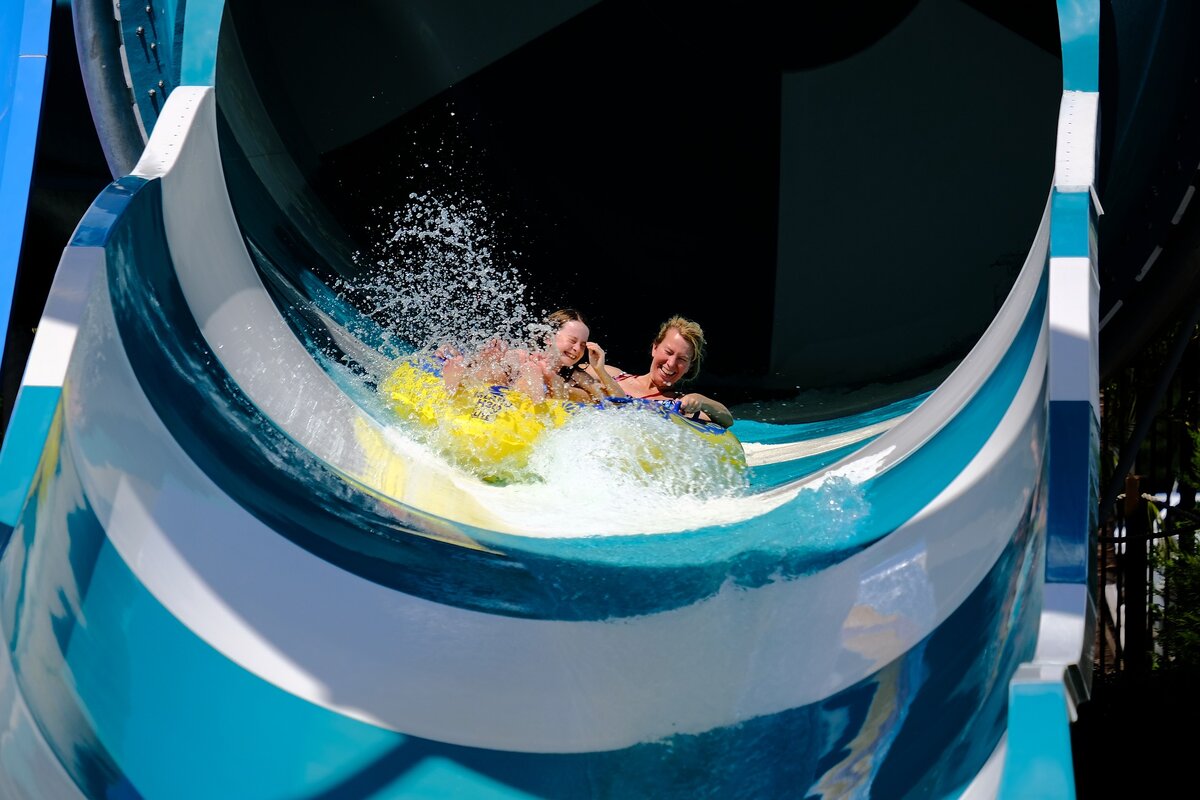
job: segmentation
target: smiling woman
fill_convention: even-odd
[[[734,423],[733,416],[725,405],[700,393],[680,391],[677,387],[698,377],[706,350],[706,339],[699,323],[676,314],[661,324],[652,344],[650,366],[646,374],[636,375],[608,365],[604,368],[630,397],[651,400],[673,401],[681,414],[728,428]]]

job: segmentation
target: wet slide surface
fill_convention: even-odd
[[[747,393],[731,432],[743,444],[747,469],[727,481],[677,440],[669,474],[621,465],[654,431],[613,415],[580,416],[545,440],[526,480],[491,483],[447,460],[380,402],[375,390],[395,361],[451,332],[527,323],[563,285],[615,308],[586,265],[560,276],[553,251],[514,261],[526,210],[493,202],[515,196],[495,165],[520,155],[532,182],[552,173],[522,148],[508,149],[518,116],[493,116],[509,82],[619,26],[628,4],[604,3],[514,15],[502,31],[468,30],[440,5],[409,30],[439,31],[438,57],[459,47],[476,56],[423,73],[430,86],[332,120],[319,103],[296,101],[352,69],[354,57],[268,93],[269,78],[288,71],[273,45],[246,47],[262,8],[229,4],[214,86],[178,84],[157,108],[150,143],[140,162],[101,196],[80,226],[60,275],[76,274],[78,335],[52,388],[42,469],[29,477],[30,500],[15,506],[2,567],[13,673],[37,739],[85,795],[207,796],[232,780],[256,797],[351,792],[383,797],[462,789],[499,796],[776,796],[799,786],[833,797],[847,789],[940,798],[997,782],[1011,676],[1035,655],[1045,579],[1050,225],[1044,173],[1032,204],[1004,196],[1013,213],[986,227],[1009,256],[968,254],[944,240],[909,270],[935,283],[964,260],[999,259],[972,290],[985,319],[944,319],[934,291],[899,302],[881,271],[864,272],[850,300],[869,324],[850,332],[805,310],[786,253],[820,225],[790,182],[756,246],[779,257],[724,292],[673,278],[658,289],[714,321],[708,392]],[[1012,80],[1045,67],[1045,52],[979,10],[955,3],[924,3],[862,48],[881,59],[892,48],[917,47],[944,29],[1031,55]],[[893,385],[813,419],[794,379],[836,368],[795,341],[845,344],[863,382],[892,356],[856,354],[910,340],[914,352]],[[812,139],[825,133],[789,112],[854,81],[856,68],[790,62],[783,48],[759,65],[776,97],[796,99],[751,119]],[[627,217],[655,215],[610,202],[607,209],[561,207],[559,236],[568,241],[588,224],[634,261],[680,231],[687,211],[643,236]],[[406,160],[434,142],[438,170],[461,169],[457,153],[486,152],[480,185],[417,192]],[[751,342],[755,331],[723,329],[738,298],[772,299],[765,347],[743,364],[718,356],[718,342]],[[596,321],[614,362],[633,365],[657,310],[628,302],[630,326]],[[580,173],[554,190],[522,188],[539,203],[590,192]],[[153,732],[186,719],[195,745],[186,752]],[[760,208],[724,230],[729,248],[763,220]],[[486,300],[472,315],[454,311],[465,285]],[[198,755],[211,767],[184,787],[177,778]],[[780,145],[764,167],[779,172],[796,155]],[[779,20],[744,19],[730,40]],[[403,159],[380,148],[388,140],[414,143]],[[692,19],[693,45],[715,29]],[[658,65],[668,73],[686,63],[675,53]],[[668,277],[647,261],[630,272]],[[293,41],[312,23],[291,19]],[[960,133],[989,122],[962,117]]]

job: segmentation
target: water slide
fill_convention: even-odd
[[[1099,366],[1096,179],[1100,3],[1071,1],[1015,13],[1002,3],[921,0],[878,11],[700,13],[676,4],[421,2],[342,6],[195,1],[123,8],[100,2],[73,6],[88,101],[115,178],[81,219],[59,264],[0,455],[0,616],[5,634],[0,784],[4,797],[1074,797],[1069,725],[1091,688]],[[614,361],[638,369],[657,321],[678,308],[705,321],[711,345],[703,389],[730,401],[748,467],[733,480],[642,471],[619,457],[655,435],[599,415],[547,442],[536,480],[499,485],[465,473],[404,431],[373,392],[382,376],[471,294],[487,299],[479,315],[578,302]]]
[[[0,194],[5,212],[0,231],[0,296],[6,299],[0,305],[0,347],[2,351],[10,321],[11,303],[17,285],[17,269],[22,245],[36,143],[41,115],[41,103],[45,78],[49,38],[50,8],[48,3],[8,3],[0,14],[0,54],[3,58],[3,93],[0,97],[0,170]]]

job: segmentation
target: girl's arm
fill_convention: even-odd
[[[587,366],[592,370],[588,374],[598,380],[607,396],[618,397],[625,397],[626,393],[616,380],[605,363],[605,352],[599,345],[590,341],[586,344],[588,360]]]

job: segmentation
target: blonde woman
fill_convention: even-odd
[[[702,394],[679,391],[678,385],[697,378],[704,355],[706,343],[702,327],[695,321],[676,315],[663,322],[652,344],[649,370],[643,374],[633,374],[612,366],[602,365],[602,369],[620,386],[628,397],[677,402],[680,413],[728,428],[734,423],[733,415],[724,404]],[[598,372],[592,364],[589,372]]]

